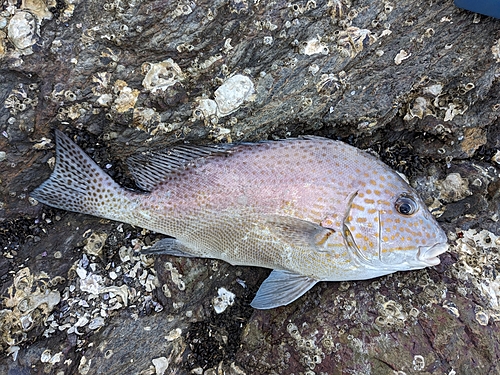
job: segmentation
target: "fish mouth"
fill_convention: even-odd
[[[441,262],[438,256],[442,254],[448,250],[448,243],[439,243],[429,247],[420,247],[418,253],[417,258],[421,261],[433,266],[437,265]]]

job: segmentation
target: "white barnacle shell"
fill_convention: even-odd
[[[329,50],[328,46],[321,42],[321,38],[319,36],[314,38],[313,38],[305,42],[303,42],[299,50],[299,53],[310,56],[316,54],[320,53],[328,56]]]
[[[500,165],[500,150],[497,150],[495,154],[491,159],[495,163]]]
[[[228,306],[229,306],[233,305],[235,296],[235,294],[231,292],[224,288],[219,288],[218,291],[218,296],[214,298],[213,299],[212,301],[214,309],[217,314],[219,314],[226,310]]]
[[[10,20],[8,26],[8,36],[9,40],[13,43],[16,48],[20,50],[26,50],[28,51],[24,52],[28,54],[33,52],[27,50],[28,48],[32,46],[36,42],[35,35],[37,32],[37,24],[36,19],[30,12],[24,11],[20,11],[15,13],[13,17]]]
[[[214,100],[205,98],[200,98],[202,99],[198,99],[198,105],[196,109],[195,109],[193,113],[195,117],[203,119],[207,119],[216,114],[217,110],[217,104]]]
[[[423,93],[426,94],[431,95],[436,97],[437,96],[441,94],[443,87],[443,85],[439,84],[435,84],[426,87],[423,89]]]
[[[249,77],[238,74],[231,77],[227,80],[216,90],[214,94],[217,107],[217,113],[218,117],[224,117],[234,112],[246,101],[252,100],[255,92],[253,81]]]
[[[155,368],[155,374],[159,375],[163,375],[168,368],[170,361],[165,357],[160,357],[152,359],[152,362]]]
[[[491,52],[492,52],[494,59],[495,57],[496,62],[500,62],[500,40],[499,38],[491,48]]]
[[[117,112],[122,113],[134,108],[138,97],[140,93],[139,90],[130,88],[125,82],[121,80],[117,80],[114,85],[114,91],[119,93],[114,102],[114,108]]]
[[[411,52],[410,54],[408,53],[404,50],[400,50],[400,51],[396,56],[394,59],[394,61],[396,65],[400,65],[402,62],[402,61],[407,59],[411,56]]]
[[[417,371],[422,371],[425,367],[425,360],[423,356],[419,355],[415,355],[413,361],[413,369]]]
[[[144,63],[142,66],[142,70],[145,74],[142,84],[144,87],[154,93],[158,90],[165,90],[176,83],[181,81],[185,78],[184,74],[178,64],[177,64],[170,58],[162,62],[156,63]]]

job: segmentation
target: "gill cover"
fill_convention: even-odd
[[[349,199],[348,208],[344,218],[343,225],[344,239],[349,250],[363,263],[371,264],[375,261],[379,261],[380,251],[380,238],[379,211],[372,206],[367,205],[364,198],[356,191]]]

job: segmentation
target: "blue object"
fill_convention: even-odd
[[[474,12],[493,17],[500,18],[500,0],[455,0],[454,2],[457,7],[465,9]]]

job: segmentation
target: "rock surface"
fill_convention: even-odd
[[[393,374],[499,374],[500,266],[500,159],[500,82],[500,21],[457,9],[449,1],[399,2],[361,0],[301,1],[154,1],[36,0],[16,2],[6,0],[0,9],[0,293],[0,374]],[[438,267],[360,282],[319,284],[292,305],[268,311],[255,311],[248,305],[269,270],[228,265],[214,260],[139,256],[136,251],[162,237],[139,228],[44,207],[29,199],[29,192],[49,176],[54,154],[52,129],[62,129],[122,185],[134,187],[124,163],[128,156],[146,149],[158,149],[182,141],[197,143],[267,140],[310,133],[340,139],[378,154],[385,163],[405,174],[429,205],[448,234],[451,246]],[[220,287],[236,295],[233,303],[221,308]]]

